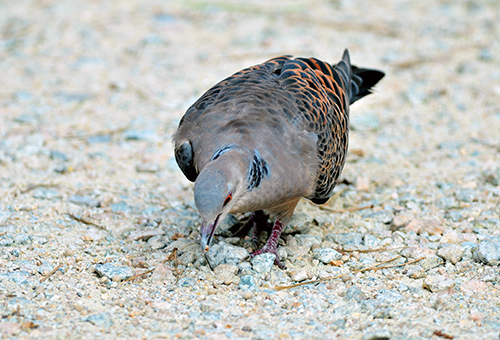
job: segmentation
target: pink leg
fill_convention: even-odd
[[[250,259],[260,254],[267,253],[271,253],[276,255],[274,263],[281,269],[285,269],[284,264],[280,260],[277,253],[277,246],[280,235],[284,227],[281,221],[279,219],[275,221],[271,234],[268,239],[264,247],[263,248],[252,253],[249,256]]]

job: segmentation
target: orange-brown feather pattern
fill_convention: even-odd
[[[317,137],[317,155],[319,164],[316,179],[314,196],[308,198],[318,203],[326,202],[331,195],[343,168],[348,145],[349,119],[349,104],[356,100],[353,96],[361,97],[369,93],[369,88],[383,76],[382,72],[372,70],[379,74],[372,84],[363,89],[366,93],[354,93],[353,88],[357,89],[362,82],[360,77],[353,75],[347,52],[343,60],[334,66],[314,58],[293,58],[286,56],[278,57],[240,71],[218,83],[206,92],[188,111],[181,121],[178,131],[182,129],[183,120],[188,119],[193,122],[198,116],[215,112],[219,114],[230,107],[238,109],[248,105],[258,105],[270,115],[279,114],[286,117],[299,129],[314,133]]]

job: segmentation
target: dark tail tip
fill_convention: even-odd
[[[359,68],[353,65],[352,66],[352,86],[355,87],[352,92],[353,96],[351,97],[350,104],[351,104],[365,96],[371,93],[371,88],[375,85],[385,76],[384,72],[378,70],[372,69]]]

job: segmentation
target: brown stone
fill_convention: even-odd
[[[422,234],[422,233],[426,232],[430,235],[442,235],[444,227],[440,222],[432,219],[413,219],[405,228],[406,231],[412,231],[418,234]]]

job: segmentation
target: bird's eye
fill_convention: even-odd
[[[232,193],[229,193],[225,200],[223,204],[223,206],[225,206],[231,201],[232,197]]]

